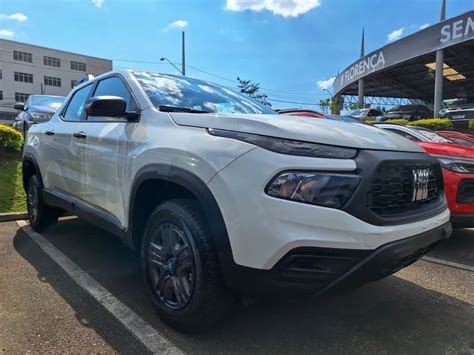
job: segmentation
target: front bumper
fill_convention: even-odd
[[[462,174],[453,172],[443,169],[443,174],[445,187],[445,191],[449,209],[451,212],[451,221],[455,227],[474,227],[474,202],[471,196],[468,200],[462,191],[462,186],[469,183],[474,183],[474,174]]]
[[[473,228],[474,226],[474,213],[469,213],[471,214],[451,214],[451,222],[454,228]]]
[[[263,270],[244,267],[238,267],[231,280],[230,286],[237,291],[253,294],[270,294],[284,296],[301,293],[318,294],[354,288],[390,275],[418,260],[423,255],[428,252],[441,241],[450,237],[452,230],[450,223],[446,223],[434,229],[405,239],[392,242],[373,250],[360,250],[317,248],[298,248],[291,251],[276,265],[270,270]]]

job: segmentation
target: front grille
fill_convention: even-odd
[[[388,162],[378,166],[373,176],[371,188],[368,193],[367,198],[367,207],[374,213],[381,217],[393,217],[405,215],[415,212],[422,209],[425,210],[431,206],[437,204],[443,192],[443,185],[442,172],[438,163],[410,163]],[[423,184],[416,183],[414,173],[421,171],[428,172]]]

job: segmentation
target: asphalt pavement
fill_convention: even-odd
[[[474,354],[474,230],[459,230],[447,241],[429,255],[435,262],[420,261],[392,276],[347,293],[295,301],[275,301],[261,300],[246,306],[238,306],[230,316],[215,329],[205,334],[186,335],[175,332],[160,321],[151,304],[140,274],[138,258],[115,237],[74,218],[59,221],[55,228],[36,237],[29,227],[21,228],[16,222],[0,223],[0,353],[150,353],[150,339],[164,344],[163,352],[173,353],[206,354],[244,353],[249,354],[314,354],[318,353],[403,354]],[[457,266],[444,265],[445,261]]]

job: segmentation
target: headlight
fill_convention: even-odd
[[[53,114],[44,113],[32,112],[31,115],[33,119],[44,120],[50,119],[52,115]]]
[[[341,209],[351,197],[359,183],[359,177],[347,174],[311,172],[297,171],[289,171],[279,174],[266,186],[265,193],[272,197],[334,208]]]
[[[464,173],[468,174],[470,173],[474,173],[474,159],[470,159],[460,158],[448,156],[435,156],[440,162],[443,168],[453,172],[460,173]]]
[[[252,134],[210,128],[208,131],[211,135],[235,139],[243,141],[277,153],[300,156],[341,159],[352,159],[357,153],[357,149],[346,148],[320,144],[284,139]]]

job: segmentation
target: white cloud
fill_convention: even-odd
[[[28,18],[25,14],[17,12],[9,15],[4,14],[0,14],[0,19],[12,20],[20,22],[24,22],[28,20]]]
[[[332,77],[326,80],[319,80],[317,81],[317,85],[320,89],[325,90],[327,90],[332,87],[333,84],[336,77]]]
[[[92,4],[93,3],[95,7],[100,8],[102,8],[104,1],[105,0],[92,0]]]
[[[175,28],[182,29],[187,27],[188,26],[188,22],[184,20],[176,20],[168,25],[168,28]]]
[[[317,7],[321,4],[321,0],[227,0],[226,5],[226,9],[230,11],[242,11],[249,10],[258,12],[265,10],[271,11],[275,15],[280,15],[284,17],[296,17],[309,11]]]
[[[14,36],[14,32],[10,30],[5,29],[1,29],[0,32],[0,37],[3,38],[13,38]]]
[[[420,30],[422,30],[430,26],[430,25],[431,24],[427,23],[425,24],[424,24],[420,26],[419,27]]]
[[[401,38],[405,29],[404,27],[398,29],[393,31],[387,35],[387,38],[389,42],[392,42],[397,40]]]

